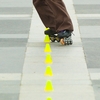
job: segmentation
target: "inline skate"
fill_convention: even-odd
[[[60,43],[63,45],[72,45],[73,43],[72,39],[71,38],[72,31],[66,30],[58,32],[58,36],[57,34],[58,38],[60,38]]]
[[[49,28],[47,28],[44,32],[45,35],[48,35],[51,41],[52,42],[56,42],[54,41],[60,42],[60,38],[59,38],[57,33]]]

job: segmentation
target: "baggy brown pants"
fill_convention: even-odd
[[[73,25],[70,18],[65,6],[62,0],[33,0],[33,3],[42,21],[45,26],[45,27],[49,27],[51,29],[57,32],[61,31],[66,29],[67,30],[73,31]]]

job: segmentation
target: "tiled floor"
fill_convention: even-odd
[[[19,100],[20,88],[21,80],[21,76],[24,62],[26,46],[28,40],[28,36],[30,28],[31,20],[32,9],[32,5],[31,2],[27,1],[26,0],[25,3],[23,0],[17,1],[19,0],[15,1],[5,0],[6,1],[1,0],[0,3],[0,100]],[[27,6],[26,3],[26,2],[27,2]],[[20,6],[22,5],[23,7]]]
[[[34,7],[32,9],[32,1],[26,0],[9,1],[5,1],[1,0],[0,3],[0,100],[29,100],[30,98],[33,100],[45,100],[49,96],[54,100],[100,100],[100,60],[99,62],[100,56],[100,51],[99,53],[100,45],[99,39],[100,37],[99,33],[100,29],[100,9],[99,11],[100,0],[96,0],[94,3],[94,0],[86,0],[82,1],[78,0],[62,0],[64,1],[72,20],[74,27],[74,32],[75,36],[71,37],[73,38],[74,44],[69,46],[62,46],[58,43],[50,43],[52,51],[50,54],[52,56],[53,62],[52,64],[45,64],[45,58],[47,53],[44,52],[45,45],[44,41],[44,37],[45,37],[43,32],[45,28],[44,27]],[[45,92],[44,90],[47,80],[51,80],[54,90],[53,92]],[[53,73],[53,77],[44,76],[45,68],[50,65],[52,69]]]
[[[99,63],[100,55],[99,57],[100,53],[100,41],[99,43],[100,37],[99,31],[100,25],[100,13],[99,9],[100,5],[100,1],[98,0],[96,0],[94,3],[94,0],[90,0],[82,2],[81,2],[78,0],[73,0],[75,4],[74,5],[76,13],[79,17],[78,16],[78,21],[81,35],[82,39],[83,46],[85,55],[86,57],[87,67],[90,74],[91,79],[94,91],[96,98],[96,100],[100,100],[100,76],[99,78],[100,74],[100,61]]]

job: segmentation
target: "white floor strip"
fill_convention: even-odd
[[[0,34],[0,38],[27,38],[28,36],[28,34]]]
[[[77,14],[76,16],[79,18],[91,18],[89,19],[94,18],[98,19],[99,18],[100,20],[100,14]]]
[[[45,82],[47,82],[45,80],[50,78],[46,78],[43,76],[43,74],[45,70],[45,67],[43,63],[44,60],[43,51],[45,46],[43,42],[44,37],[44,34],[42,34],[44,30],[44,27],[43,24],[41,23],[41,20],[38,17],[37,13],[35,12],[32,14],[32,21],[31,21],[30,34],[29,34],[29,39],[32,39],[33,41],[30,40],[31,43],[35,45],[33,47],[30,45],[31,51],[29,51],[29,47],[27,47],[26,53],[28,53],[28,55],[26,54],[26,56],[25,56],[25,62],[24,62],[24,66],[23,66],[22,81],[21,82],[20,96],[19,96],[19,100],[29,100],[31,98],[32,100],[46,100],[46,98],[47,96],[52,95],[53,98],[53,100],[96,100],[94,99],[94,92],[93,92],[93,87],[91,86],[91,84],[79,84],[79,85],[75,85],[75,81],[79,82],[79,81],[89,81],[90,82],[90,77],[89,76],[88,70],[86,64],[82,45],[79,46],[76,45],[81,44],[81,40],[80,39],[79,27],[78,26],[77,18],[75,17],[76,16],[74,12],[74,9],[72,9],[73,3],[72,0],[68,0],[67,2],[66,0],[63,1],[65,2],[65,5],[68,4],[70,6],[71,5],[71,9],[68,10],[69,12],[71,12],[71,18],[75,18],[71,20],[73,21],[74,27],[75,28],[75,31],[74,32],[76,34],[75,37],[73,39],[74,40],[74,44],[71,46],[64,47],[63,46],[61,47],[59,43],[54,43],[54,44],[52,44],[52,48],[53,48],[53,53],[58,54],[60,52],[65,52],[65,54],[69,53],[69,56],[68,57],[67,56],[65,58],[62,56],[59,57],[59,55],[56,56],[53,56],[53,58],[58,59],[58,61],[61,61],[61,66],[60,66],[60,63],[56,63],[57,64],[57,66],[54,66],[56,69],[55,71],[57,71],[56,74],[51,78],[56,83],[54,84],[54,89],[55,89],[54,92],[51,93],[46,93],[44,91]],[[79,49],[79,47],[82,49],[82,51],[80,51],[80,57],[77,56],[73,56],[73,53],[75,53],[75,54],[79,52],[74,52],[73,49],[78,48]],[[74,67],[76,69],[78,66],[79,68],[82,67],[84,70],[81,69],[83,71],[83,73],[79,72],[79,73],[75,72],[75,70],[73,70]],[[69,82],[69,80],[71,80],[73,84],[73,85],[70,84],[66,84],[66,83],[62,85],[60,82],[65,81]],[[65,70],[63,68],[67,69],[65,71],[69,71],[69,74],[66,72],[66,74],[63,73],[61,73],[61,70]],[[71,70],[73,70],[73,73],[71,73]],[[61,60],[61,59],[66,59],[66,60]],[[71,67],[72,69],[70,70],[69,68]],[[57,68],[60,68],[61,67],[61,70]],[[70,52],[68,52],[68,50],[70,50]],[[81,63],[82,65],[78,64]],[[31,70],[32,74],[30,73]],[[53,61],[56,62],[56,60]],[[68,64],[68,62],[71,62]],[[31,54],[29,55],[29,53]],[[80,62],[82,60],[82,62]],[[71,63],[72,65],[70,65]],[[79,75],[79,73],[81,74]],[[67,50],[67,52],[66,51]],[[69,68],[68,67],[69,66]]]
[[[22,18],[20,17],[24,18],[23,17],[25,18],[30,17],[32,16],[28,14],[9,14],[11,15],[7,14],[2,14],[1,16],[0,14],[0,18],[13,18],[11,17],[16,18],[16,17],[19,18],[17,17]]]
[[[9,81],[17,80],[21,80],[21,73],[16,73],[18,74],[12,73],[2,73],[4,74],[0,74],[0,81],[4,81],[11,80]]]

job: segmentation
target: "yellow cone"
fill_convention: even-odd
[[[45,100],[52,100],[52,98],[51,97],[47,97],[47,99]]]
[[[46,56],[45,63],[48,64],[52,64],[52,59],[50,54],[47,54]]]
[[[48,76],[53,76],[52,70],[50,66],[47,66],[46,69],[45,74],[43,75]]]
[[[49,29],[50,28],[45,28],[45,31]]]
[[[45,43],[49,43],[50,41],[50,39],[48,35],[46,35],[44,41]]]
[[[53,83],[49,80],[47,80],[45,88],[45,92],[50,92],[54,90],[52,84]]]
[[[51,52],[51,49],[49,44],[46,44],[44,51],[45,52]]]

